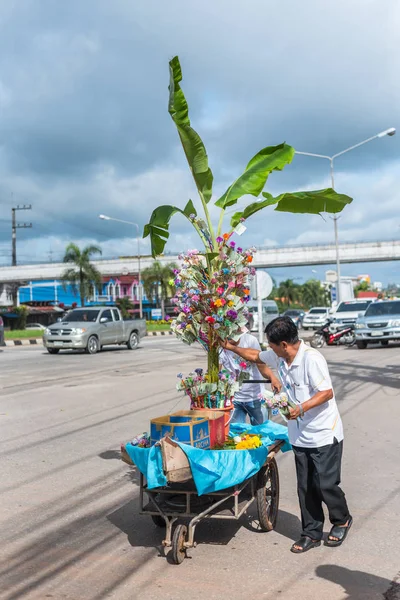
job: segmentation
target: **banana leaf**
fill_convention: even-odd
[[[169,102],[168,110],[177,128],[184,151],[199,193],[204,202],[208,203],[212,195],[213,174],[208,165],[208,156],[203,142],[198,134],[191,126],[190,122],[188,105],[184,94],[179,84],[182,79],[182,73],[179,59],[176,55],[169,63],[170,67]]]
[[[333,213],[341,212],[346,205],[352,203],[352,198],[344,194],[340,194],[331,188],[321,190],[284,193],[274,198],[271,194],[264,192],[262,194],[265,199],[248,205],[243,211],[236,212],[231,219],[231,227],[236,227],[242,218],[246,219],[257,212],[270,205],[276,204],[276,211],[295,213],[314,214],[321,214],[322,212]]]
[[[281,171],[286,165],[291,163],[295,153],[294,148],[284,143],[279,145],[266,147],[256,154],[249,162],[243,174],[232,184],[215,204],[217,206],[224,209],[232,205],[236,204],[238,199],[247,194],[258,196],[264,187],[270,173],[275,170]]]
[[[155,257],[163,253],[167,241],[169,237],[169,223],[172,216],[178,212],[188,218],[191,214],[196,215],[197,213],[191,200],[189,200],[184,209],[169,205],[163,205],[156,208],[152,214],[149,223],[144,226],[143,238],[150,236],[152,256]]]

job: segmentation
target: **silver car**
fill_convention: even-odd
[[[44,344],[50,354],[55,354],[64,349],[81,349],[90,354],[96,354],[103,346],[112,345],[125,345],[130,349],[136,349],[142,336],[146,336],[146,323],[144,319],[132,320],[123,320],[119,308],[109,307],[86,307],[70,311],[62,320],[46,329],[43,338]]]
[[[389,300],[387,301],[378,301],[370,304],[365,314],[358,319],[355,326],[356,342],[358,349],[365,349],[369,343],[374,343],[379,342],[383,345],[387,346],[390,341],[400,341],[400,300]]]

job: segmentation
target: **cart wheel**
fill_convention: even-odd
[[[257,507],[260,526],[263,531],[272,531],[275,527],[278,515],[279,499],[279,477],[277,464],[274,458],[260,471],[258,478],[258,488],[256,494]]]
[[[165,528],[166,526],[165,519],[159,515],[151,515],[151,518],[153,522],[157,527],[161,528]]]
[[[171,555],[173,563],[177,564],[181,564],[186,556],[186,550],[184,546],[185,541],[187,532],[187,526],[183,524],[178,524],[175,529],[173,534]]]

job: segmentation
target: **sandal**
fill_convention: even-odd
[[[350,515],[346,526],[333,526],[325,543],[327,546],[334,547],[340,546],[344,541],[353,523],[353,519]],[[335,540],[329,539],[329,537],[333,537],[338,538]]]
[[[317,547],[321,545],[321,540],[313,540],[309,537],[305,536],[302,536],[299,541],[294,543],[291,548],[291,552],[296,553],[303,553],[313,548]],[[301,547],[301,549],[295,548],[295,546],[297,546]]]

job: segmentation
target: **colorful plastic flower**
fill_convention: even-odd
[[[223,243],[224,239],[220,236],[219,235],[216,239],[217,243],[219,244]]]

